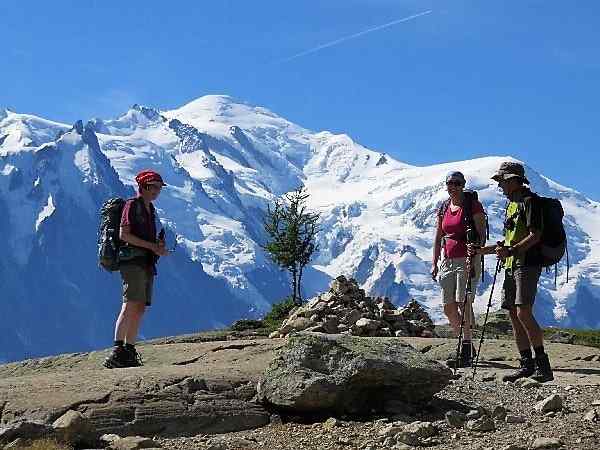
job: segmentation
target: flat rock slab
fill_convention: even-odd
[[[97,434],[182,436],[203,433],[218,433],[259,427],[268,423],[270,414],[259,404],[252,401],[256,393],[256,383],[278,347],[282,345],[282,340],[255,339],[212,342],[179,342],[166,344],[156,343],[138,346],[145,359],[145,367],[107,370],[101,365],[108,351],[69,355],[31,360],[0,366],[0,425],[22,420],[50,424],[69,410],[78,411]]]
[[[452,374],[448,368],[431,360],[398,338],[374,337],[361,337],[303,332],[291,336],[268,367],[258,386],[258,398],[265,403],[280,409],[301,413],[317,412],[322,413],[330,412],[356,414],[370,414],[374,411],[394,412],[403,405],[428,401],[448,384]]]

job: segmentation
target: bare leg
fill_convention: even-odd
[[[457,337],[460,329],[460,317],[457,302],[452,302],[454,303],[444,304],[444,312],[449,321],[449,323]]]
[[[471,301],[468,301],[466,311],[464,308],[464,302],[458,303],[461,314],[464,314],[463,337],[463,339],[468,341],[472,340],[472,334],[471,325],[473,321],[472,312],[472,305]],[[460,327],[460,322],[459,325]]]
[[[543,332],[533,315],[532,309],[532,305],[516,306],[516,315],[519,321],[527,335],[528,341],[534,349],[543,345]]]
[[[531,345],[529,337],[527,332],[519,318],[517,309],[516,307],[509,310],[511,320],[516,344],[519,352],[530,349]]]
[[[129,317],[127,303],[123,303],[121,310],[116,322],[115,329],[115,336],[114,334],[115,341],[124,341],[127,331],[129,325],[128,321]]]
[[[145,311],[145,307],[146,307],[144,302],[130,302],[130,314],[128,322],[127,330],[125,336],[125,343],[133,345],[135,344],[141,322],[142,317]]]

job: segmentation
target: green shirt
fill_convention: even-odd
[[[515,201],[511,201],[507,207],[504,234],[505,242],[505,246],[513,246],[525,238],[529,234],[530,230],[542,230],[542,217],[541,210],[535,196],[529,190],[525,188]],[[505,268],[510,269],[522,266],[530,266],[541,265],[541,257],[539,245],[535,245],[523,254],[507,257],[504,263]]]
[[[510,202],[507,209],[506,216],[509,223],[514,223],[514,227],[510,229],[505,227],[505,246],[511,246],[519,242],[529,234],[524,220],[522,220],[520,212],[520,204],[516,202]],[[516,256],[508,256],[504,263],[504,267],[508,269],[512,268],[515,260]]]

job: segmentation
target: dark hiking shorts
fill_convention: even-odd
[[[502,293],[502,308],[509,310],[517,306],[534,305],[538,283],[542,270],[541,266],[527,266],[523,267],[519,267],[513,270],[506,270]]]
[[[122,279],[123,302],[144,302],[146,306],[150,306],[152,302],[152,296],[154,276],[152,269],[138,264],[131,263],[129,264],[121,264],[120,271]]]

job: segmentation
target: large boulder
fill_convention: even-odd
[[[369,414],[373,411],[397,413],[400,406],[428,401],[449,383],[452,373],[447,367],[426,358],[412,347],[395,338],[370,337],[366,338],[346,335],[333,335],[318,333],[302,332],[290,336],[286,345],[282,347],[265,372],[257,387],[258,396],[261,401],[276,408],[299,413],[318,412],[327,412],[357,414]]]
[[[60,441],[75,445],[78,444],[94,443],[97,437],[89,423],[79,411],[69,410],[67,412],[57,419],[52,424],[55,434]]]

